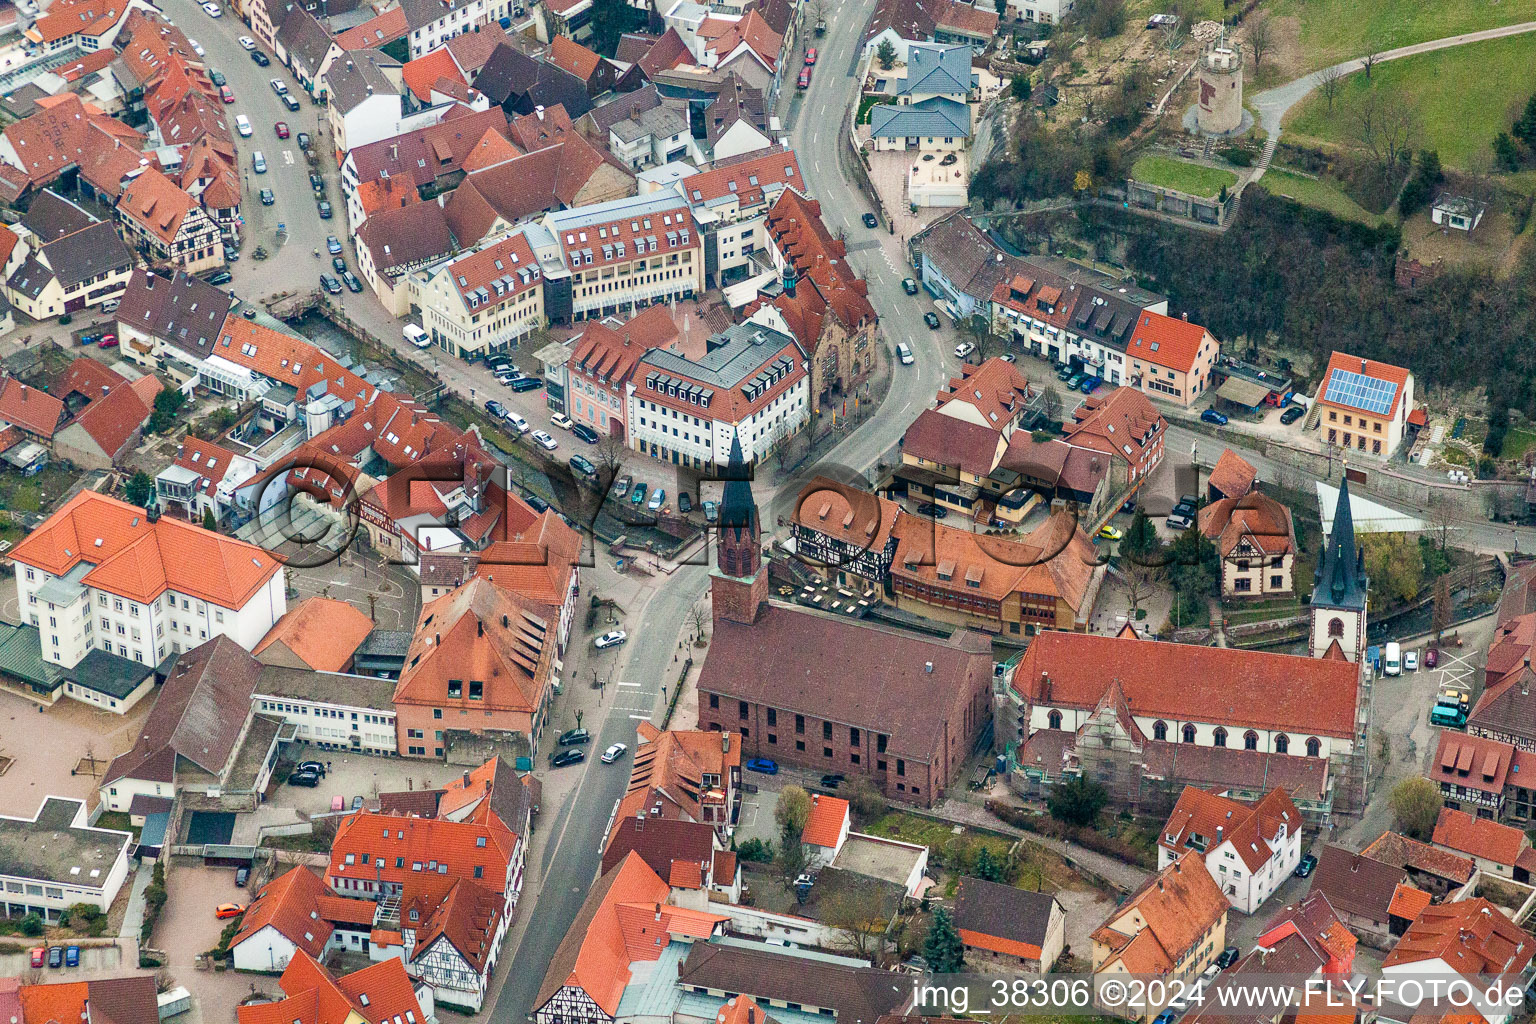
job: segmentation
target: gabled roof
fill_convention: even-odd
[[[912,986],[887,970],[782,953],[766,945],[707,942],[694,941],[678,973],[678,985],[686,990],[692,988],[739,993],[771,1005],[792,1003],[821,1007],[841,1024],[872,1024],[911,1001]]]
[[[399,6],[393,6],[367,21],[346,30],[336,36],[336,43],[345,51],[377,48],[407,35],[409,30],[403,8]]]
[[[612,1016],[630,979],[632,963],[657,961],[673,933],[697,939],[709,937],[727,920],[725,916],[668,905],[670,886],[636,854],[631,853],[617,866],[602,876],[593,886],[551,960],[533,1005],[536,1011],[546,1005],[565,985],[583,990],[607,1015]]]
[[[465,80],[451,54],[445,45],[405,64],[401,70],[403,82],[423,105],[430,101],[434,85],[440,78],[445,77],[463,84]]]
[[[590,321],[571,341],[572,353],[567,364],[570,369],[621,389],[630,380],[642,355],[651,348],[675,346],[680,332],[665,304],[649,307],[621,325],[613,327],[602,321]]]
[[[146,168],[125,186],[117,205],[119,214],[139,223],[153,236],[167,244],[175,240],[183,222],[191,211],[198,208],[197,202],[174,182],[154,168]]]
[[[456,590],[425,605],[395,693],[395,702],[494,711],[517,711],[533,715],[541,707],[548,682],[554,641],[548,620],[523,608],[526,600],[501,589],[484,577],[477,577]],[[483,694],[471,700],[471,683],[483,682]],[[450,688],[450,678],[460,684],[456,695]]]
[[[17,378],[6,376],[0,383],[0,420],[16,425],[33,434],[45,439],[51,439],[65,415],[64,405],[61,401],[48,393],[27,385]]]
[[[1435,845],[1495,863],[1512,867],[1529,844],[1525,834],[1518,829],[1450,807],[1443,807],[1436,823],[1432,840]]]
[[[1214,347],[1216,343],[1204,328],[1185,319],[1174,318],[1144,309],[1140,314],[1126,350],[1128,356],[1180,372],[1191,372],[1201,354],[1209,351],[1207,344]]]
[[[321,878],[306,866],[298,865],[273,879],[259,889],[240,922],[241,927],[231,942],[231,947],[236,946],[269,925],[295,945],[298,949],[312,957],[321,955],[334,929],[320,913],[320,901],[327,891]]]
[[[1397,887],[1405,878],[1404,868],[1331,844],[1324,847],[1314,872],[1312,891],[1324,893],[1334,908],[1343,913],[1355,915],[1385,924],[1388,919],[1388,909]]]
[[[990,427],[1000,430],[1019,419],[1030,400],[1031,392],[1028,381],[1014,364],[999,357],[994,357],[978,365],[966,364],[961,367],[959,376],[950,378],[947,383],[937,394],[935,408],[952,416],[978,416]],[[969,406],[963,413],[959,406]]]
[[[1214,542],[1221,558],[1230,558],[1245,544],[1262,555],[1277,556],[1294,553],[1296,549],[1292,517],[1289,509],[1261,492],[1253,491],[1236,498],[1224,497],[1200,509],[1198,515],[1199,530]]]
[[[471,821],[395,816],[360,811],[343,819],[331,850],[328,877],[334,879],[364,879],[404,885],[408,891],[414,883],[427,884],[428,878],[442,880],[436,896],[439,900],[453,881],[464,880],[500,896],[519,838],[499,818]],[[359,854],[371,853],[374,862],[364,863]],[[427,864],[437,865],[434,870],[427,870]],[[404,865],[396,868],[397,859]]]
[[[177,757],[182,758],[220,779],[241,733],[260,669],[259,664],[233,640],[222,634],[177,657],[132,749],[114,759],[103,780],[103,786],[124,778],[174,783]]]
[[[158,379],[150,375],[131,382],[120,382],[104,395],[95,398],[65,429],[70,430],[77,426],[92,439],[105,457],[114,462],[123,454],[135,432],[150,415],[154,395],[161,389]]]
[[[519,776],[504,758],[497,755],[475,769],[465,771],[462,777],[451,781],[444,786],[435,808],[437,816],[456,821],[467,821],[484,825],[497,825],[515,835],[525,835],[532,804],[531,775]]]
[[[1244,496],[1253,488],[1257,474],[1255,467],[1230,449],[1225,448],[1208,476],[1208,487],[1220,492],[1223,497],[1236,498]]]
[[[797,497],[792,515],[794,524],[850,545],[857,551],[884,552],[901,509],[896,502],[851,485],[841,483],[825,476],[816,476],[804,486]]]
[[[328,93],[328,103],[336,107],[345,115],[366,101],[376,97],[388,97],[391,102],[385,108],[390,110],[397,106],[398,88],[386,70],[401,69],[406,85],[415,90],[411,69],[417,62],[413,61],[402,68],[400,61],[375,48],[347,48],[343,54],[333,61],[325,76]],[[418,98],[425,102],[430,98],[430,90],[426,93],[418,93]],[[433,52],[446,54],[445,49]]]
[[[729,71],[714,100],[705,110],[706,137],[711,146],[717,144],[727,131],[739,121],[745,121],[757,131],[766,135],[768,128],[768,113],[762,91],[750,87],[735,71]],[[668,40],[664,35],[652,54],[661,50]]]
[[[1476,896],[1470,899],[1425,907],[1382,963],[1383,968],[1400,967],[1439,959],[1464,977],[1475,978],[1486,975],[1522,975],[1536,952],[1536,941],[1488,900]]]
[[[1402,406],[1411,372],[1404,368],[1335,351],[1323,376],[1316,398],[1320,404],[1354,412],[1363,412],[1384,419],[1394,419]]]
[[[668,28],[636,63],[647,79],[653,79],[658,73],[672,69],[686,63],[691,64],[693,59],[687,45],[675,28]]]
[[[802,831],[802,842],[830,849],[836,846],[843,828],[849,819],[849,802],[845,799],[819,794],[812,794],[812,807]]]
[[[1014,956],[1039,960],[1047,942],[1049,925],[1054,915],[1065,915],[1059,903],[1053,895],[971,877],[964,877],[955,898],[954,923],[966,945]]]
[[[927,409],[920,413],[903,435],[901,450],[941,466],[955,467],[970,475],[985,476],[997,465],[1003,446],[1003,434],[998,430],[945,415],[936,409]]]
[[[702,821],[705,806],[715,805],[724,810],[725,793],[723,788],[741,762],[740,739],[732,732],[660,730],[642,721],[638,726],[633,765],[627,790],[618,807],[618,817],[631,817],[641,813]],[[705,775],[717,776],[719,785],[705,785]]]
[[[1064,425],[1065,436],[1071,443],[1111,454],[1121,460],[1144,469],[1143,456],[1153,447],[1166,428],[1166,423],[1146,395],[1135,388],[1123,387],[1115,389],[1105,398],[1091,394],[1072,414],[1072,421]]]
[[[293,4],[277,29],[276,35],[278,41],[288,53],[290,62],[301,67],[310,75],[318,74],[321,63],[333,44],[333,40],[326,26],[303,5]]]
[[[1353,737],[1358,696],[1358,666],[1351,663],[1232,648],[1205,648],[1123,636],[1091,635],[1052,630],[1041,633],[1025,652],[1013,676],[1013,688],[1033,704],[1089,709],[1096,705],[1110,679],[1118,679],[1136,716],[1183,721],[1198,721],[1233,727],[1292,732],[1297,740],[1308,735]],[[1222,679],[1220,689],[1184,685],[1189,679]],[[1287,687],[1277,689],[1272,683],[1277,677],[1289,680]]]
[[[116,317],[119,324],[163,341],[200,360],[208,355],[234,301],[230,294],[178,268],[170,280],[143,269],[135,271],[122,295]]]
[[[374,265],[378,272],[386,275],[399,274],[412,267],[452,252],[455,246],[453,236],[443,210],[437,203],[423,203],[378,211],[368,218],[356,231],[357,241],[368,248]]]
[[[1182,960],[1213,924],[1225,917],[1229,905],[1218,884],[1211,878],[1200,855],[1187,851],[1118,906],[1093,935],[1094,942],[1106,944],[1112,950],[1107,964],[1117,959],[1133,974],[1151,974],[1169,971]],[[1133,919],[1140,918],[1140,928]]]
[[[589,82],[603,62],[603,58],[599,54],[563,35],[557,35],[551,42],[547,61],[572,74],[583,82]]]
[[[353,653],[374,627],[374,621],[348,602],[313,595],[288,610],[258,643],[252,653],[262,660],[261,653],[279,644],[293,656],[316,671],[342,672],[350,661]]]
[[[1158,840],[1158,845],[1177,854],[1192,850],[1206,855],[1229,841],[1250,872],[1258,871],[1278,851],[1269,844],[1278,836],[1298,833],[1302,826],[1301,816],[1285,790],[1273,790],[1254,806],[1190,786],[1185,786]]]
[[[1468,857],[1386,830],[1363,851],[1365,855],[1394,866],[1432,875],[1454,885],[1466,884],[1476,870],[1476,864]]]
[[[1439,785],[1476,790],[1500,799],[1514,761],[1514,748],[1507,743],[1448,730],[1441,730],[1435,754],[1425,775]]]
[[[982,534],[915,516],[899,515],[894,529],[899,543],[891,569],[894,577],[938,589],[963,587],[986,599],[1001,601],[1017,593],[1021,600],[1060,599],[1075,613],[1083,614],[1098,561],[1092,543],[1073,516],[1061,511],[1046,518],[1026,536]]]
[[[972,69],[971,61],[974,51],[969,45],[940,45],[918,44],[907,47],[907,73],[898,88],[898,95],[943,94],[967,95],[978,77]]]
[[[751,9],[710,44],[709,49],[718,55],[718,59],[723,62],[743,47],[766,69],[773,70],[779,62],[782,44],[782,36],[771,28],[766,21],[755,9]]]
[[[413,959],[418,960],[431,956],[433,944],[442,938],[452,945],[469,965],[477,971],[483,971],[493,951],[492,944],[504,905],[503,895],[461,878],[455,880],[419,926]]]

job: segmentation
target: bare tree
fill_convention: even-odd
[[[686,622],[689,628],[694,634],[695,639],[701,639],[710,621],[710,613],[704,604],[697,603],[690,607],[686,617]]]
[[[1432,616],[1432,628],[1437,645],[1440,641],[1445,629],[1449,626],[1453,610],[1448,576],[1442,575],[1436,579],[1433,595]]]
[[[1041,392],[1041,413],[1048,422],[1054,423],[1060,420],[1063,407],[1063,400],[1058,390],[1053,385],[1046,385]]]
[[[1416,112],[1401,96],[1372,91],[1363,94],[1353,113],[1355,138],[1373,157],[1386,174],[1411,152],[1418,133],[1418,122]]]
[[[1337,66],[1332,66],[1319,73],[1319,89],[1327,103],[1329,115],[1332,114],[1335,102],[1341,90],[1346,74]]]
[[[1267,16],[1261,16],[1252,20],[1247,29],[1247,40],[1256,71],[1262,65],[1262,61],[1271,51],[1273,43],[1270,21]]]
[[[1430,520],[1434,529],[1439,535],[1439,547],[1442,552],[1447,549],[1449,531],[1457,522],[1456,512],[1453,501],[1443,494],[1437,492],[1432,498],[1430,504]]]
[[[1135,614],[1139,609],[1142,601],[1148,597],[1157,584],[1157,570],[1137,561],[1127,561],[1122,563],[1122,580],[1130,605],[1130,620],[1135,621]]]
[[[878,963],[883,958],[886,948],[886,932],[894,912],[889,895],[883,891],[863,894],[850,891],[843,891],[835,894],[824,903],[822,910],[823,920],[839,933],[831,940],[849,953]]]
[[[1375,65],[1380,62],[1381,56],[1380,52],[1372,52],[1361,58],[1361,66],[1365,73],[1366,78],[1369,82],[1372,76],[1372,71]]]
[[[609,433],[601,436],[594,450],[596,464],[609,477],[616,475],[621,465],[627,449],[624,439],[618,435]]]

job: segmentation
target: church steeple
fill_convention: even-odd
[[[1347,476],[1340,485],[1330,536],[1316,575],[1311,600],[1311,651],[1314,657],[1323,657],[1335,643],[1344,656],[1353,661],[1360,661],[1365,641],[1368,598],[1368,580],[1364,569],[1363,552],[1356,542]]]
[[[738,434],[734,436],[725,475],[726,481],[720,511],[716,545],[717,567],[711,582],[711,599],[715,618],[751,624],[766,598],[767,576],[761,565],[760,517],[751,489],[750,470],[745,461]]]

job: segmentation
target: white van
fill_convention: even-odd
[[[430,347],[431,342],[430,338],[423,328],[413,324],[406,324],[403,328],[403,338],[417,347],[422,348]]]
[[[255,151],[252,158],[253,168],[256,174],[264,174],[267,170],[267,165],[263,154],[259,151]]]
[[[253,133],[252,125],[247,116],[243,114],[237,114],[235,120],[237,131],[241,137],[251,137]]]
[[[517,431],[520,435],[527,433],[529,429],[529,425],[525,418],[508,409],[504,417],[510,426]]]
[[[1400,676],[1402,669],[1402,662],[1400,645],[1396,642],[1390,642],[1385,645],[1383,661],[1383,673],[1387,676]]]

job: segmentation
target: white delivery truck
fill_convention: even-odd
[[[431,341],[424,329],[414,324],[406,324],[403,329],[404,338],[418,348],[430,347]]]
[[[1402,666],[1400,645],[1396,642],[1388,642],[1384,648],[1383,671],[1385,676],[1397,676],[1401,674]]]

